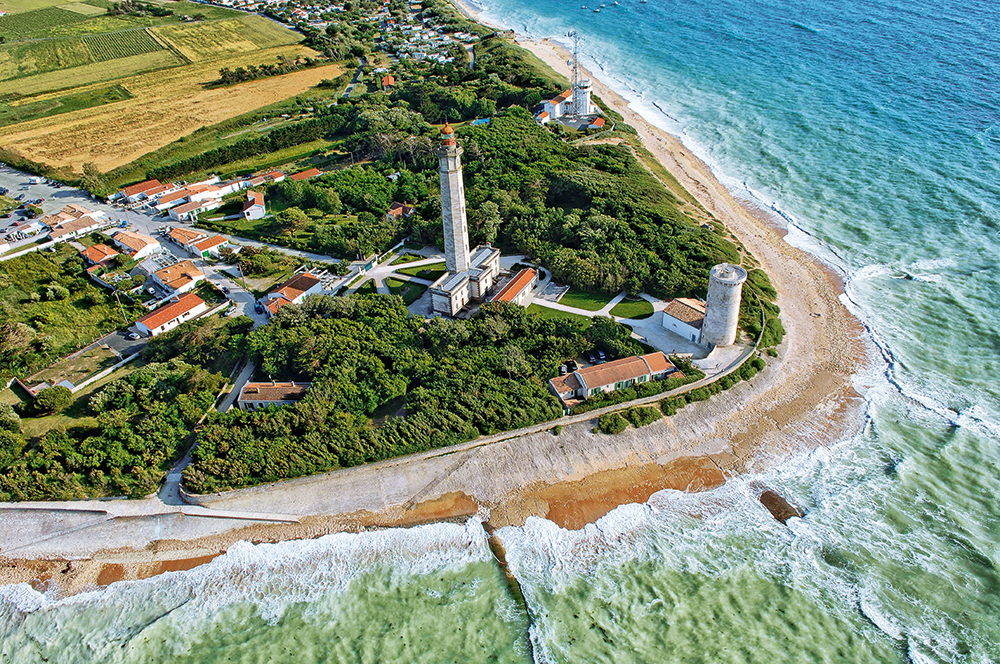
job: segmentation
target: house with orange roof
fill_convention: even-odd
[[[676,373],[677,369],[662,352],[658,351],[646,355],[624,358],[601,364],[581,368],[549,380],[550,391],[561,400],[565,408],[571,408],[589,397],[630,387],[654,380],[659,380]]]
[[[205,276],[194,264],[192,260],[183,260],[153,272],[151,279],[165,289],[177,294],[185,293],[195,288],[197,283],[204,280]]]
[[[605,119],[601,117],[595,117],[588,126],[588,129],[601,129],[605,127],[606,123]]]
[[[210,198],[203,200],[197,200],[181,204],[170,209],[168,215],[173,219],[177,221],[184,221],[196,218],[198,214],[216,209],[220,207],[222,203],[221,198]]]
[[[315,167],[292,175],[290,177],[292,180],[301,181],[307,180],[317,176],[322,175],[322,172]]]
[[[191,251],[204,258],[213,257],[218,257],[221,250],[231,246],[229,242],[226,238],[219,235],[214,235],[195,243]]]
[[[118,193],[115,198],[120,198],[129,203],[133,203],[138,202],[147,198],[149,192],[153,191],[163,186],[157,179],[152,179],[122,188]]]
[[[79,253],[89,262],[96,267],[105,264],[120,253],[104,244],[96,244],[86,248]]]
[[[247,200],[243,205],[241,213],[244,218],[248,220],[254,220],[263,218],[266,214],[265,202],[263,193],[255,191],[247,191]]]
[[[114,243],[125,253],[129,254],[133,259],[140,260],[163,250],[159,242],[150,236],[129,231],[122,230],[114,234],[113,239]]]
[[[319,278],[308,272],[303,272],[295,275],[272,292],[268,293],[266,297],[265,307],[271,317],[283,306],[290,304],[299,304],[309,295],[322,293],[322,284]]]
[[[178,226],[171,229],[168,235],[175,243],[187,249],[195,243],[208,237],[208,234],[203,231],[181,227]]]
[[[392,217],[399,219],[408,218],[414,214],[415,208],[405,203],[393,202],[387,214]]]
[[[192,320],[208,309],[207,305],[201,298],[192,293],[186,293],[136,321],[135,326],[140,333],[150,336],[155,336],[170,330],[187,321]]]
[[[391,88],[395,85],[395,80],[393,76],[389,74],[386,75],[381,78],[381,87],[383,91],[387,90]]]
[[[549,100],[543,101],[543,111],[548,112],[551,118],[557,118],[567,114],[567,102],[572,98],[572,91],[567,89],[559,95]]]
[[[516,274],[513,279],[506,284],[492,299],[493,302],[509,302],[523,306],[537,282],[538,272],[531,268],[525,268]]]
[[[549,112],[543,110],[539,114],[535,116],[536,121],[541,125],[544,125],[550,122],[552,118]]]

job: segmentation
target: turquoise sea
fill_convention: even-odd
[[[882,352],[883,364],[855,380],[869,400],[869,422],[854,438],[700,495],[660,492],[644,505],[623,506],[582,531],[565,531],[542,519],[499,531],[526,602],[517,601],[491,556],[478,524],[332,536],[309,542],[239,547],[208,566],[60,600],[22,586],[0,589],[0,662],[762,662],[998,662],[1000,654],[1000,6],[981,0],[842,0],[619,0],[594,14],[595,0],[482,0],[488,18],[529,36],[559,38],[577,29],[585,64],[624,95],[647,119],[681,137],[735,193],[783,215],[789,226],[788,238],[844,273],[845,301],[866,325]],[[750,483],[762,479],[808,509],[806,516],[780,526],[759,504]]]

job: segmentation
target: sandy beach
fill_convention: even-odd
[[[531,515],[546,517],[566,528],[582,528],[621,504],[644,501],[662,489],[703,490],[723,484],[727,477],[759,469],[842,438],[862,425],[865,402],[853,389],[852,378],[872,358],[872,347],[862,326],[839,302],[841,287],[838,276],[783,240],[781,227],[764,213],[745,209],[700,161],[675,138],[646,122],[620,96],[592,75],[595,94],[638,130],[644,144],[708,212],[724,223],[761,263],[777,290],[787,337],[758,377],[651,425],[612,436],[594,434],[592,422],[566,426],[558,436],[548,431],[453,452],[442,450],[317,476],[197,498],[207,510],[281,514],[295,520],[283,523],[169,513],[125,518],[101,516],[102,503],[88,500],[89,516],[14,508],[0,511],[0,530],[17,534],[15,547],[4,541],[0,554],[0,583],[30,582],[40,588],[54,582],[67,595],[122,579],[135,579],[196,566],[225,551],[235,541],[269,542],[318,536],[332,532],[403,526],[482,515],[490,528],[521,524]],[[568,76],[567,53],[551,41],[516,40],[559,73]]]

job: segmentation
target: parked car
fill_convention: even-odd
[[[566,365],[569,371],[576,371],[578,368],[577,362],[574,360],[571,360],[567,361]]]
[[[19,194],[19,195],[15,197],[15,200],[19,201],[23,201],[25,197],[24,194]]]
[[[606,361],[606,356],[603,350],[599,350],[597,351],[599,359],[602,363]]]
[[[12,214],[8,213],[4,213],[6,214],[0,215],[0,218],[10,218]]]
[[[254,308],[256,313],[260,314],[264,313],[264,307],[260,302],[256,302]]]
[[[587,354],[587,358],[588,360],[591,364],[595,364],[597,363],[597,359],[596,355],[593,351],[589,351]]]
[[[562,376],[566,375],[568,371],[567,366],[563,363],[560,367],[559,371],[559,375]]]
[[[229,288],[224,286],[222,289],[222,292],[227,295],[230,294],[230,290]]]
[[[128,340],[137,340],[141,338],[141,335],[137,333],[133,332],[127,335]]]

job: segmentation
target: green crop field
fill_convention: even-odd
[[[88,36],[82,38],[93,57],[94,61],[105,61],[129,57],[162,50],[165,48],[151,36],[147,30],[132,31]]]
[[[163,26],[154,29],[156,35],[166,40],[181,54],[193,62],[201,60],[212,59],[231,54],[252,52],[256,50],[297,43],[302,39],[300,35],[258,16],[248,16],[237,19],[184,25]]]
[[[62,90],[102,82],[112,81],[137,74],[186,64],[178,55],[168,49],[110,61],[95,63],[18,78],[0,82],[0,96],[7,95],[27,96],[40,94],[49,91]],[[0,71],[3,71],[2,51],[0,51]]]
[[[57,27],[87,20],[87,16],[79,13],[53,7],[42,8],[9,15],[5,17],[0,17],[0,34],[6,37],[8,41],[24,36],[31,35],[47,28]]]
[[[71,39],[10,45],[0,49],[0,79],[4,80],[89,64],[92,60],[85,44],[80,39]]]
[[[105,104],[133,98],[131,94],[121,86],[115,85],[105,88],[88,90],[83,92],[50,98],[43,100],[13,105],[0,103],[0,126],[4,126]]]

